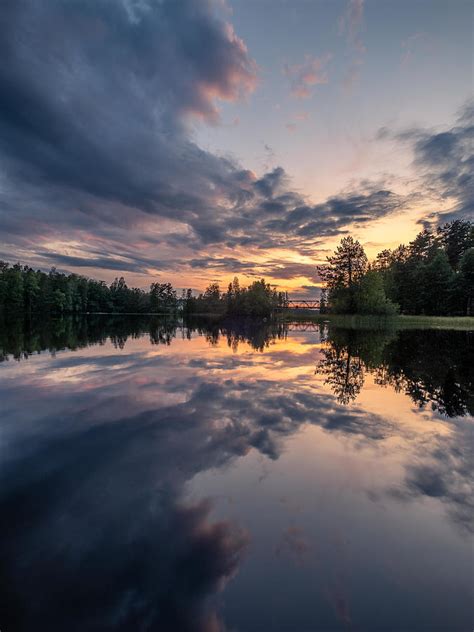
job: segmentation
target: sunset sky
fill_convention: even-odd
[[[382,249],[410,241],[423,226],[474,215],[473,5],[469,0],[151,0],[1,0],[0,9],[0,259],[47,270],[52,267],[110,281],[123,274],[130,285],[145,287],[156,279],[200,291],[212,280],[224,286],[237,274],[244,285],[261,276],[297,297],[318,297],[317,266],[347,232],[361,240],[370,258]]]

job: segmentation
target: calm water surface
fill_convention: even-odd
[[[2,632],[43,630],[66,632],[83,631],[312,632],[336,630],[470,631],[473,627],[473,394],[474,332],[418,331],[360,331],[302,325],[279,326],[177,327],[156,321],[92,320],[27,326],[21,322],[3,327],[0,336],[0,625]]]

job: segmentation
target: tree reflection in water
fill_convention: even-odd
[[[189,339],[195,334],[204,336],[210,345],[217,345],[222,336],[226,338],[228,346],[237,352],[240,343],[250,344],[255,351],[263,351],[278,339],[285,339],[288,331],[288,325],[282,322],[240,321],[227,322],[223,324],[204,319],[195,318],[184,321],[169,320],[158,317],[134,316],[98,316],[73,316],[43,321],[34,321],[21,319],[0,323],[0,361],[7,360],[11,357],[17,360],[26,359],[31,355],[47,350],[53,353],[63,349],[75,350],[96,344],[103,345],[109,338],[116,348],[124,349],[128,339],[133,339],[148,334],[152,345],[170,345],[177,336]]]
[[[326,376],[325,384],[329,385],[336,396],[338,402],[342,404],[347,404],[355,400],[364,384],[364,367],[361,358],[353,355],[353,350],[350,344],[346,345],[341,345],[336,342],[328,342],[328,346],[322,350],[323,358],[317,366],[316,371]]]
[[[372,374],[376,384],[380,386],[391,386],[398,392],[402,392],[409,396],[420,409],[430,404],[432,409],[448,417],[472,415],[474,411],[473,378],[472,369],[474,365],[474,332],[464,331],[413,330],[397,331],[372,331],[334,328],[329,327],[321,331],[325,346],[322,350],[322,358],[316,368],[316,373],[326,376],[325,383],[330,386],[339,403],[346,405],[356,400],[364,384],[366,372]]]
[[[316,373],[326,376],[325,382],[332,390],[340,404],[346,405],[356,400],[364,385],[366,372],[372,374],[376,385],[391,386],[397,391],[406,393],[420,409],[429,405],[435,410],[448,417],[472,415],[474,411],[474,401],[472,367],[474,363],[474,332],[442,330],[347,329],[320,324],[314,327],[323,342],[322,357],[316,367]],[[289,327],[288,323],[271,321],[266,322],[246,321],[219,323],[196,319],[180,323],[153,317],[125,317],[95,316],[63,318],[46,322],[34,322],[18,320],[0,327],[0,360],[25,359],[31,355],[46,350],[52,353],[64,349],[74,350],[97,344],[103,345],[109,337],[117,348],[123,349],[128,339],[148,334],[152,345],[170,345],[177,336],[189,339],[194,335],[203,335],[211,346],[217,345],[223,336],[229,347],[237,351],[240,344],[248,344],[256,351],[265,352],[276,340],[286,340]]]

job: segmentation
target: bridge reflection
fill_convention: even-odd
[[[324,324],[315,323],[307,322],[290,322],[286,324],[286,331],[290,331],[303,332],[310,331],[321,332],[321,328],[324,327]]]

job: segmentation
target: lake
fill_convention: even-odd
[[[472,631],[474,498],[472,471],[474,451],[473,410],[474,331],[347,329],[309,323],[172,324],[152,318],[89,318],[3,325],[0,335],[0,551],[1,632],[42,630],[67,632],[84,631],[311,632],[337,630]]]

